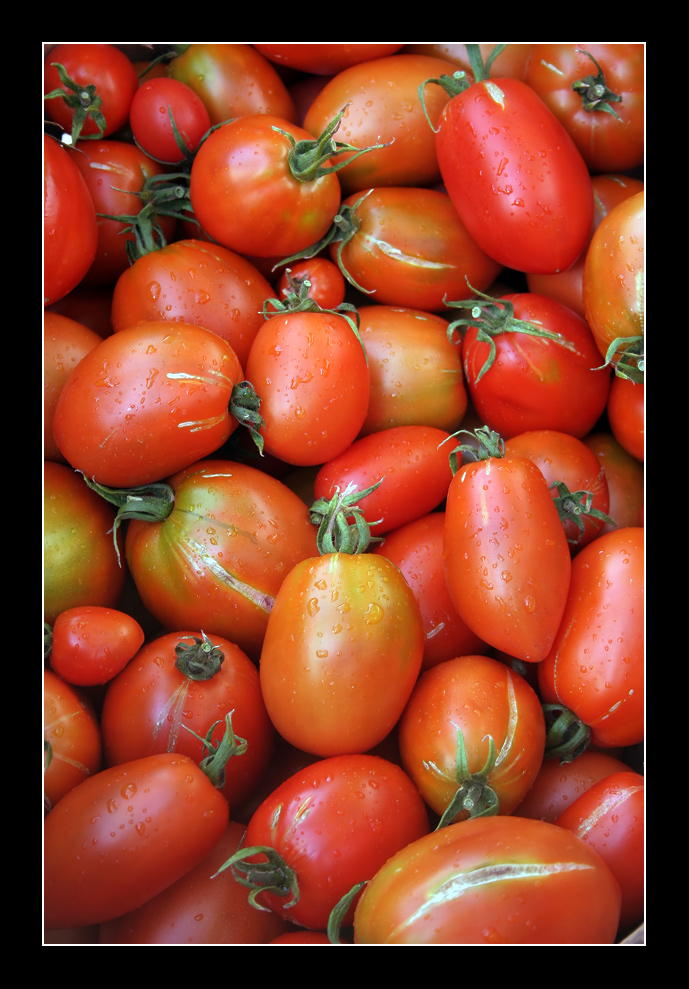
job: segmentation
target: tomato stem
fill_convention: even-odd
[[[553,500],[563,525],[570,521],[575,522],[580,534],[576,539],[568,539],[568,544],[576,546],[580,541],[585,529],[584,521],[586,517],[595,518],[616,528],[617,523],[609,516],[603,512],[592,507],[593,493],[585,490],[571,492],[565,482],[559,481],[549,485],[550,490],[557,489],[557,495]]]
[[[321,555],[338,552],[354,555],[366,552],[371,542],[382,541],[371,535],[370,526],[379,524],[381,520],[374,522],[367,522],[360,507],[354,502],[365,497],[375,490],[385,478],[381,477],[378,482],[360,492],[356,492],[356,486],[351,481],[342,492],[336,487],[334,496],[328,501],[324,498],[317,499],[310,508],[310,519],[313,524],[319,526],[317,537],[317,545]],[[352,517],[353,522],[348,521]]]
[[[472,774],[469,770],[463,734],[456,725],[457,729],[457,743],[455,777],[459,787],[455,794],[443,813],[435,830],[442,829],[455,821],[460,814],[462,819],[496,815],[499,811],[499,800],[495,792],[488,784],[489,775],[495,767],[496,753],[493,737],[488,734],[489,752],[482,770]]]
[[[621,119],[610,103],[621,102],[622,97],[608,88],[603,71],[594,57],[588,52],[582,49],[577,49],[578,53],[585,54],[593,63],[598,71],[596,75],[591,74],[576,81],[571,85],[571,89],[581,97],[584,110],[588,112],[605,112]]]
[[[217,789],[223,789],[226,779],[226,767],[230,758],[244,754],[249,746],[247,740],[235,736],[232,725],[232,711],[225,716],[225,730],[222,738],[219,743],[213,742],[212,737],[217,726],[222,723],[222,719],[214,722],[204,739],[186,725],[181,725],[201,742],[209,754],[199,763],[199,767],[205,774]]]
[[[297,904],[300,896],[296,873],[285,861],[274,848],[267,846],[251,846],[239,850],[226,861],[211,878],[215,878],[230,867],[237,882],[250,889],[249,903],[258,910],[267,911],[268,909],[257,902],[257,896],[262,892],[268,892],[282,898],[291,897],[284,905],[285,909]],[[266,861],[251,862],[246,860],[262,854]]]
[[[385,144],[377,144],[364,149],[359,149],[349,144],[335,141],[333,136],[339,128],[343,116],[350,104],[347,104],[327,126],[318,139],[296,141],[290,133],[276,126],[271,128],[286,137],[290,143],[291,149],[288,155],[288,160],[291,173],[296,180],[302,182],[312,182],[328,174],[338,171],[364,154],[387,147],[393,143],[395,139]],[[354,152],[346,160],[326,167],[325,162],[346,152]]]
[[[213,644],[202,630],[201,638],[194,636],[186,637],[192,640],[189,644],[181,640],[175,648],[176,659],[175,665],[179,672],[188,678],[195,681],[212,679],[220,670],[225,657],[219,646]]]
[[[544,754],[546,758],[559,758],[561,763],[568,763],[584,752],[590,743],[591,735],[591,729],[572,711],[561,704],[542,704],[546,726],[546,742]]]
[[[79,139],[86,140],[97,140],[102,138],[107,126],[105,117],[101,110],[102,102],[101,98],[97,93],[95,84],[80,85],[70,78],[62,64],[56,62],[51,64],[56,70],[63,85],[73,92],[67,93],[61,88],[56,89],[45,95],[44,100],[62,98],[65,104],[74,111],[72,122],[71,141],[74,146]],[[82,130],[85,123],[90,116],[98,128],[98,133],[82,136]]]
[[[172,488],[163,482],[159,482],[128,489],[117,489],[108,487],[87,477],[80,471],[87,486],[109,502],[118,508],[112,531],[118,562],[122,565],[117,536],[120,524],[125,520],[134,519],[150,522],[164,521],[172,512],[174,505],[174,493]]]
[[[457,445],[449,455],[451,469],[454,476],[461,463],[461,455],[468,454],[473,461],[487,460],[493,458],[502,459],[505,455],[505,444],[500,434],[493,430],[486,424],[473,431],[460,429],[442,441],[441,445],[461,435],[471,436],[471,442]]]
[[[360,318],[356,307],[350,303],[343,302],[335,309],[323,309],[315,299],[308,294],[312,283],[305,278],[299,285],[299,294],[289,293],[284,299],[272,298],[265,300],[263,307],[263,314],[265,319],[269,319],[278,314],[305,312],[324,313],[342,317],[347,323],[361,346],[368,366],[368,358],[359,329]],[[353,314],[353,319],[349,314]]]

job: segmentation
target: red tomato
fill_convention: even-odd
[[[480,291],[492,284],[501,267],[480,249],[464,227],[447,195],[436,190],[423,188],[395,187],[371,189],[363,198],[361,194],[351,195],[343,203],[340,212],[346,219],[337,222],[337,232],[329,247],[331,258],[337,261],[350,283],[368,293],[376,303],[411,307],[426,311],[444,311],[445,296],[450,299],[465,295],[467,281]]]
[[[296,142],[315,142],[310,133],[282,118],[266,114],[255,114],[237,118],[213,131],[197,152],[191,170],[190,196],[194,213],[205,232],[222,245],[243,254],[261,257],[281,257],[292,256],[320,240],[330,226],[342,199],[337,174],[327,171],[330,161],[313,163],[313,154],[307,164],[305,156],[292,153]]]
[[[128,614],[118,610],[94,606],[83,606],[62,612],[53,624],[50,663],[53,670],[69,683],[80,686],[87,686],[106,683],[122,670],[143,644],[145,635],[138,622]]]
[[[402,47],[402,43],[254,43],[253,47],[272,62],[308,73],[333,75],[353,65],[374,59],[395,54]]]
[[[625,171],[641,165],[644,159],[644,141],[645,45],[641,43],[538,43],[533,45],[525,69],[523,79],[541,98],[570,134],[591,172]]]
[[[292,869],[297,890],[282,895],[266,888],[257,895],[256,903],[262,908],[266,907],[297,924],[318,931],[325,931],[331,910],[354,885],[372,877],[389,856],[429,832],[428,816],[422,800],[412,782],[398,766],[373,755],[344,755],[317,762],[292,776],[261,804],[249,822],[244,840],[244,849],[271,849],[281,857],[286,871]],[[242,873],[251,869],[254,857],[235,866]]]
[[[550,651],[564,611],[570,579],[571,558],[564,530],[543,474],[532,461],[517,457],[493,455],[485,459],[462,464],[454,475],[447,495],[444,546],[445,572],[449,591],[457,611],[472,631],[486,642],[514,657],[530,662],[540,662]]]
[[[94,331],[73,319],[45,310],[44,315],[44,405],[43,412],[44,434],[44,459],[62,463],[66,462],[58,448],[53,436],[53,421],[55,410],[60,393],[69,375],[83,357],[103,339]]]
[[[240,362],[244,367],[253,339],[264,321],[262,310],[264,301],[273,295],[271,285],[249,261],[234,252],[220,246],[193,239],[178,241],[142,257],[121,275],[115,286],[112,297],[112,324],[115,332],[130,328],[141,321],[167,320],[195,324],[213,331],[232,346]]]
[[[603,747],[630,746],[644,739],[644,529],[628,527],[600,536],[580,552],[572,562],[571,582],[562,620],[551,650],[538,669],[540,693],[545,703],[564,705],[591,729],[591,743]]]
[[[155,160],[172,164],[181,162],[191,157],[198,148],[204,135],[209,131],[211,124],[209,113],[200,97],[187,84],[171,78],[157,78],[141,83],[132,101],[129,118],[133,135],[138,145]]]
[[[446,447],[440,446],[450,436],[445,431],[428,426],[406,425],[383,430],[358,439],[345,452],[322,466],[315,478],[314,487],[315,498],[332,499],[337,486],[342,492],[350,483],[359,493],[384,478],[382,483],[362,500],[361,507],[369,524],[376,523],[373,535],[379,536],[430,512],[444,500],[452,477]]]
[[[214,333],[200,326],[161,320],[141,324],[108,337],[83,358],[62,389],[55,412],[53,430],[58,447],[68,462],[88,477],[111,487],[128,488],[158,481],[218,449],[238,425],[229,407],[234,387],[245,377],[234,350]]]
[[[44,208],[43,253],[44,305],[52,304],[65,296],[81,282],[96,256],[98,240],[98,228],[94,205],[85,182],[67,150],[51,137],[44,135]]]
[[[607,406],[608,420],[614,436],[623,449],[643,463],[645,459],[645,385],[641,382],[636,382],[614,374]]]
[[[217,745],[223,739],[226,715],[231,714],[233,734],[246,742],[246,751],[232,755],[225,767],[225,783],[220,787],[231,807],[247,798],[259,783],[272,755],[274,733],[263,703],[256,666],[235,644],[221,637],[181,631],[167,634],[147,643],[109,685],[103,703],[101,722],[106,764],[112,766],[161,752],[174,752],[187,755],[198,764],[210,753],[195,735],[205,739],[212,730],[212,741]]]
[[[91,706],[86,699],[54,673],[49,670],[44,670],[43,688],[45,769],[43,782],[45,811],[49,811],[70,789],[101,769],[102,742],[99,722]]]
[[[442,58],[470,74],[472,73],[471,65],[467,52],[467,45],[463,43],[413,43],[404,45],[404,52],[429,55]],[[502,50],[496,57],[493,63],[493,70],[501,77],[512,77],[522,80],[525,66],[532,45],[524,43],[507,43]],[[497,48],[497,43],[480,43],[479,48],[484,61]]]
[[[226,829],[230,812],[227,802],[198,766],[186,756],[166,753],[142,759],[99,772],[69,791],[47,816],[44,826],[44,919],[47,930],[100,923],[136,909],[186,874],[209,853]]]
[[[465,655],[440,663],[420,676],[398,725],[399,742],[402,764],[419,789],[426,802],[440,817],[449,811],[448,824],[486,813],[511,814],[533,784],[542,763],[545,745],[545,723],[539,698],[527,682],[504,664],[485,656]],[[460,744],[467,761],[462,761],[459,754]]]
[[[604,469],[610,495],[609,515],[616,521],[619,528],[644,526],[644,516],[645,477],[643,464],[623,448],[611,433],[597,432],[585,437],[583,441],[595,454]],[[605,524],[600,533],[611,531],[615,528]]]
[[[527,430],[557,430],[580,438],[589,433],[604,412],[610,388],[610,370],[599,370],[600,356],[591,332],[584,320],[555,300],[529,293],[506,296],[495,303],[477,304],[471,315],[474,319],[484,313],[483,321],[469,322],[462,344],[463,364],[471,400],[482,421],[507,439]],[[556,334],[557,340],[530,334],[536,330]],[[491,352],[491,341],[495,348],[495,359],[487,371],[485,366]]]
[[[322,309],[336,309],[345,299],[345,280],[338,267],[332,262],[321,256],[318,256],[289,266],[283,273],[278,282],[277,291],[280,301],[285,300],[291,293],[299,296],[300,288],[304,281],[309,281],[308,296],[316,301]]]
[[[471,236],[487,254],[504,266],[524,272],[556,272],[570,267],[580,255],[589,237],[593,215],[592,181],[584,161],[567,131],[532,89],[517,78],[480,79],[446,103],[437,126],[436,148],[442,179],[456,209]],[[424,91],[430,94],[440,87],[429,87]]]
[[[319,944],[324,945],[332,943],[327,933],[304,930],[302,931],[292,931],[273,939],[270,944],[284,945],[287,944]]]
[[[363,425],[368,408],[370,383],[366,354],[355,327],[342,316],[330,311],[288,311],[271,316],[258,331],[247,359],[245,370],[261,401],[260,410],[264,423],[261,429],[266,452],[289,464],[298,465],[321,464],[343,453],[356,438]]]
[[[423,622],[414,595],[399,570],[386,558],[372,554],[333,553],[304,560],[289,572],[277,593],[269,617],[260,660],[261,688],[270,718],[282,737],[299,749],[323,756],[364,752],[379,744],[394,727],[409,697],[420,670],[424,644]]]
[[[644,912],[644,865],[645,857],[644,822],[645,818],[644,777],[637,773],[622,770],[601,780],[589,788],[556,819],[555,824],[571,831],[604,860],[619,883],[622,894],[622,905],[619,928],[623,933],[642,920]]]
[[[129,521],[126,542],[127,561],[144,606],[165,627],[203,628],[208,635],[220,635],[235,643],[254,660],[258,659],[272,602],[286,574],[299,561],[316,554],[316,529],[310,522],[308,508],[300,498],[278,480],[248,465],[211,459],[197,463],[169,479],[175,497],[171,514],[161,522]]]
[[[460,822],[423,837],[390,858],[365,889],[359,901],[354,920],[354,944],[613,944],[620,913],[620,888],[602,858],[564,829],[544,822],[508,816],[494,816]]]

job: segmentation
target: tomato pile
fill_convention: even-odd
[[[44,739],[43,908],[44,944],[601,944],[643,940],[644,886],[644,66],[644,43],[452,44],[338,43],[132,45],[66,43],[44,46]]]

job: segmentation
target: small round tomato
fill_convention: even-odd
[[[157,78],[141,83],[131,103],[129,119],[134,138],[139,146],[156,161],[173,164],[179,163],[192,156],[199,146],[204,135],[209,131],[211,124],[209,113],[200,97],[187,84],[171,78]]]
[[[58,448],[53,435],[53,418],[61,390],[69,375],[83,357],[101,342],[101,336],[76,320],[45,310],[44,315],[44,407],[43,411],[44,433],[44,459],[66,464],[65,459]]]
[[[616,439],[622,447],[639,461],[643,463],[645,458],[645,387],[643,382],[637,382],[614,374],[607,406],[607,411],[610,427]]]
[[[84,606],[63,611],[55,620],[52,630],[50,665],[55,672],[69,683],[80,686],[89,686],[106,683],[122,670],[143,644],[145,635],[138,622],[128,614],[118,610],[94,606]]]
[[[316,301],[322,309],[336,309],[345,299],[345,280],[337,265],[320,255],[311,259],[292,264],[282,273],[277,286],[279,300],[284,300],[291,294],[299,296],[301,286],[305,281],[309,281],[308,296]]]
[[[44,714],[44,799],[46,813],[71,789],[88,777],[99,771],[101,767],[102,745],[101,732],[98,720],[90,704],[71,686],[50,670],[44,670],[43,692]]]

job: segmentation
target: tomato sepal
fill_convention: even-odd
[[[252,906],[261,911],[270,912],[268,908],[258,902],[257,897],[263,891],[284,899],[291,897],[284,905],[285,910],[299,903],[300,894],[296,872],[287,864],[282,856],[272,847],[258,845],[240,849],[219,868],[212,878],[216,878],[229,867],[236,881],[250,890],[249,901]],[[258,855],[264,855],[267,861],[251,862],[245,860]]]
[[[459,430],[447,437],[444,443],[461,435],[471,436],[471,442],[460,444],[451,451],[449,455],[450,466],[454,477],[462,461],[463,454],[469,454],[472,460],[476,461],[487,460],[493,458],[502,459],[505,455],[505,443],[500,434],[488,426],[484,425],[474,430]]]
[[[440,830],[456,821],[461,813],[461,819],[498,815],[500,807],[498,796],[488,784],[489,775],[495,767],[496,751],[493,736],[487,735],[489,748],[488,755],[482,769],[474,773],[469,771],[465,745],[462,731],[457,727],[457,742],[455,776],[458,785],[458,789],[441,816],[436,830]]]
[[[591,740],[591,729],[569,709],[562,704],[552,703],[542,704],[546,725],[546,740],[544,758],[558,758],[561,763],[570,763],[587,749]]]
[[[95,84],[80,85],[69,77],[64,66],[59,62],[50,63],[56,70],[61,81],[72,93],[66,93],[62,88],[58,88],[44,95],[44,100],[62,98],[67,107],[74,110],[71,135],[72,146],[79,140],[98,140],[103,138],[107,125],[106,120],[101,108],[102,100],[97,92]],[[82,135],[83,126],[90,116],[98,129],[97,133],[89,135]]]
[[[612,365],[616,375],[636,383],[644,384],[645,369],[644,334],[631,337],[618,337],[611,342],[605,354],[605,362],[597,371]]]
[[[188,637],[193,640],[189,643],[181,640],[175,648],[176,659],[175,666],[183,675],[193,680],[208,680],[213,678],[219,671],[224,660],[224,655],[221,649],[212,643],[202,630],[201,637]]]
[[[379,487],[385,476],[373,485],[358,492],[355,483],[351,482],[341,491],[337,485],[332,499],[318,498],[309,509],[311,523],[318,526],[317,545],[321,555],[333,553],[357,554],[366,552],[371,542],[379,542],[383,540],[371,535],[370,526],[379,524],[381,520],[369,523],[365,518],[361,509],[356,502],[370,494]]]
[[[189,193],[189,176],[186,172],[155,174],[148,178],[140,192],[128,194],[137,196],[144,204],[139,213],[118,215],[97,213],[97,217],[127,224],[123,234],[132,234],[135,240],[127,240],[125,247],[130,264],[149,253],[159,250],[167,246],[167,240],[156,218],[161,216],[198,223],[190,214],[192,209]]]
[[[451,98],[460,94],[472,86],[472,78],[463,70],[459,70],[450,75],[442,74],[437,78],[429,78],[420,84],[417,92],[427,121],[433,132],[438,134],[438,129],[434,128],[427,111],[424,96],[424,91],[427,84],[433,83],[439,85]],[[493,62],[506,46],[506,43],[500,43],[491,52],[485,63],[482,58],[479,45],[475,43],[467,43],[466,48],[473,76],[473,83],[488,79]]]
[[[564,526],[570,520],[578,527],[580,535],[575,539],[567,539],[571,545],[577,545],[585,530],[584,518],[588,517],[597,519],[604,523],[617,528],[617,523],[607,514],[592,507],[592,503],[594,495],[591,491],[579,490],[572,493],[564,482],[558,481],[549,485],[550,490],[556,490],[557,494],[553,500]]]
[[[225,716],[225,730],[222,738],[218,743],[214,742],[212,737],[217,725],[222,724],[221,720],[214,722],[204,738],[200,736],[185,724],[181,725],[189,732],[200,741],[209,754],[199,762],[199,767],[205,774],[216,789],[222,790],[226,782],[226,766],[230,758],[242,755],[247,751],[248,741],[235,735],[232,724],[232,711]]]
[[[312,182],[325,175],[336,172],[366,153],[386,147],[393,143],[394,139],[386,144],[378,144],[362,149],[357,148],[349,144],[335,141],[333,136],[339,128],[342,117],[350,104],[346,104],[338,114],[329,123],[317,139],[296,141],[290,133],[273,124],[272,129],[287,138],[291,146],[288,158],[291,174],[298,182]],[[325,162],[345,152],[354,152],[354,154],[343,161],[326,167]]]
[[[124,489],[112,488],[88,478],[82,471],[79,471],[88,487],[117,508],[112,530],[118,561],[121,561],[117,537],[120,524],[124,521],[132,519],[148,522],[162,522],[170,515],[174,507],[174,491],[167,483],[160,482]]]
[[[610,103],[621,102],[622,98],[619,94],[614,93],[607,85],[603,71],[593,55],[583,49],[577,49],[577,53],[585,54],[591,60],[598,71],[596,75],[591,74],[571,84],[571,89],[581,97],[583,108],[586,112],[606,112],[619,119],[621,119]]]

